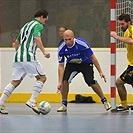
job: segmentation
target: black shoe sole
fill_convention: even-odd
[[[130,111],[125,109],[125,110],[112,109],[111,111],[112,113],[123,112],[128,112]]]
[[[110,108],[106,109],[106,111],[110,110],[112,107],[112,105]]]
[[[0,112],[0,114],[5,115],[9,114],[8,113],[4,113]]]
[[[67,112],[67,110],[62,111],[58,110],[56,111],[59,112]]]

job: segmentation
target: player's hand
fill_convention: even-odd
[[[103,78],[105,83],[107,82],[106,77]]]
[[[50,58],[50,53],[49,53],[45,51],[44,55],[45,55],[46,58]]]
[[[55,91],[59,94],[61,94],[62,90],[62,84],[60,82],[57,87],[57,91]]]
[[[108,82],[107,81],[105,76],[102,71],[100,74],[100,77],[104,79],[104,82]]]
[[[111,31],[110,34],[110,36],[116,38],[117,37],[117,33],[113,31]]]
[[[57,87],[57,89],[56,93],[61,94],[61,92]]]

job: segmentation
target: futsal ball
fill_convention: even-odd
[[[44,115],[48,114],[51,110],[51,106],[49,102],[45,101],[43,101],[39,103],[39,108],[40,112]]]

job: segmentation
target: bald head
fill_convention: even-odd
[[[63,33],[63,37],[74,37],[74,32],[71,30],[67,30]]]
[[[74,32],[71,30],[67,30],[63,33],[63,37],[66,44],[67,45],[71,47],[74,43]]]

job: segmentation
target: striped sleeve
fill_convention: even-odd
[[[41,37],[43,30],[44,29],[42,25],[38,24],[34,27],[34,31],[33,36],[36,37]]]
[[[80,49],[85,52],[86,56],[90,57],[93,53],[93,52],[89,44],[84,40],[80,38],[79,38],[75,40],[78,41],[76,42],[80,45]]]
[[[58,50],[58,62],[60,63],[64,63],[65,59],[63,49],[65,45],[65,42],[63,42],[59,45]]]

